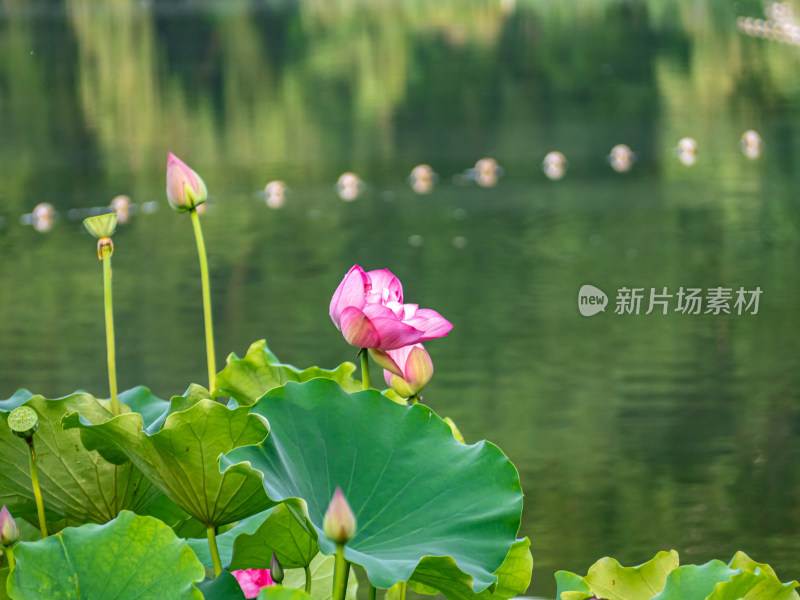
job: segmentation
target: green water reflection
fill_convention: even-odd
[[[762,3],[628,2],[419,1],[378,3],[326,1],[211,4],[76,0],[37,3],[3,0],[0,24],[0,169],[0,397],[24,386],[53,397],[80,388],[106,394],[101,269],[91,240],[68,210],[106,204],[118,193],[161,205],[155,214],[138,214],[115,235],[114,276],[120,386],[143,383],[165,398],[206,379],[200,286],[190,222],[166,208],[163,169],[170,149],[201,173],[214,197],[204,225],[210,252],[219,361],[262,337],[287,362],[328,366],[356,357],[327,318],[329,297],[349,266],[389,267],[404,280],[407,297],[438,310],[456,325],[450,337],[428,344],[437,370],[424,401],[458,423],[469,442],[485,437],[499,444],[518,466],[527,498],[522,533],[531,537],[535,566],[532,594],[553,598],[555,569],[582,570],[609,553],[628,564],[643,562],[660,549],[677,548],[686,562],[727,559],[739,548],[775,567],[783,580],[800,577],[800,421],[797,278],[800,214],[794,190],[800,155],[800,71],[795,47],[738,33],[736,17],[763,15]],[[759,315],[579,315],[576,291],[589,282],[611,294],[621,287],[762,287]],[[497,187],[485,190],[454,177],[483,156],[494,156],[505,170]],[[431,163],[441,178],[433,194],[418,197],[404,181],[414,164]],[[56,206],[60,218],[46,235],[18,222],[43,200]],[[357,171],[368,187],[352,204],[339,201],[333,184],[343,170]],[[285,180],[293,192],[285,208],[272,212],[257,193],[272,179]],[[637,151],[637,163],[625,176],[613,172],[604,157],[619,142]],[[551,183],[540,170],[543,155],[557,148],[570,161],[564,180]],[[764,138],[764,154],[754,162],[742,157],[737,140],[751,127]],[[684,135],[698,140],[697,164],[682,166],[672,149]]]

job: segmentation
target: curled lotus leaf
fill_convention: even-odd
[[[250,414],[247,406],[231,409],[203,396],[202,389],[194,385],[185,396],[171,399],[170,413],[144,430],[142,416],[136,413],[123,414],[110,420],[96,421],[86,414],[72,413],[64,419],[65,428],[77,428],[86,447],[96,450],[110,461],[117,463],[128,460],[141,470],[153,484],[188,514],[204,524],[218,526],[240,520],[275,505],[265,495],[260,473],[244,463],[233,466],[224,473],[220,473],[218,456],[239,446],[255,444],[263,440],[270,430],[266,419],[257,414]]]
[[[251,345],[244,357],[240,358],[235,354],[229,354],[226,367],[216,376],[214,396],[230,396],[240,405],[251,405],[267,392],[283,385],[288,382],[302,382],[317,378],[324,378],[334,380],[347,390],[352,392],[362,390],[362,383],[352,378],[356,368],[353,363],[346,362],[331,370],[312,367],[302,370],[287,364],[282,364],[268,348],[265,340],[259,340]]]

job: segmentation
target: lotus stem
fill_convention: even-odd
[[[106,332],[107,358],[109,385],[113,416],[118,416],[120,413],[117,388],[115,353],[115,342],[113,312],[112,287],[111,282],[112,275],[111,262],[111,257],[113,250],[113,246],[109,245],[102,246],[102,255],[104,282],[104,305]]]
[[[15,559],[13,549],[11,546],[3,548],[3,549],[7,557],[9,568],[11,570],[15,569]]]
[[[366,390],[370,389],[371,385],[370,386],[369,363],[368,350],[365,348],[363,348],[360,353],[361,359],[361,367],[362,375],[363,389]]]
[[[309,594],[311,593],[312,578],[310,568],[307,564],[304,568],[305,574],[305,592]]]
[[[368,600],[376,600],[376,588],[370,582],[369,585],[369,591]]]
[[[400,585],[399,600],[406,600],[407,590],[407,582],[400,582]]]
[[[204,313],[208,371],[209,385],[209,392],[213,394],[215,385],[215,376],[216,372],[211,301],[209,276],[207,256],[203,235],[198,214],[196,208],[191,208],[190,213],[194,230],[200,263]]]
[[[344,600],[346,591],[349,568],[349,564],[344,555],[344,544],[337,544],[334,578],[332,600]]]
[[[43,501],[39,482],[37,461],[36,461],[33,437],[32,436],[26,439],[29,448],[29,461],[33,491],[37,508],[40,530],[44,539],[48,536]]]
[[[207,535],[215,576],[219,576],[222,570],[222,566],[216,540],[216,531],[214,525],[207,525]]]

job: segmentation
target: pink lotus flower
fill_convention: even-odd
[[[337,288],[330,303],[330,317],[350,345],[362,348],[379,348],[383,350],[391,350],[445,336],[452,328],[452,324],[432,309],[421,309],[415,304],[403,304],[402,286],[398,278],[386,269],[366,272],[356,264],[348,272]]]
[[[179,212],[185,212],[196,208],[207,200],[207,189],[202,179],[189,167],[169,151],[167,165],[167,182],[166,191],[168,200],[171,206]]]
[[[238,582],[246,598],[256,598],[262,588],[274,585],[269,569],[249,569],[235,571],[231,572]]]
[[[385,351],[377,349],[370,350],[370,354],[377,363],[384,367],[384,376],[386,383],[400,395],[407,398],[417,395],[429,382],[433,374],[433,365],[429,355],[421,344],[415,344],[398,349]]]

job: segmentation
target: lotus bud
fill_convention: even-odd
[[[19,532],[17,524],[8,510],[5,505],[0,510],[0,545],[7,547],[14,545],[17,541],[19,536]]]
[[[105,248],[109,248],[109,257],[113,252],[114,247],[111,238],[115,230],[117,222],[117,215],[114,211],[106,214],[89,217],[82,221],[85,227],[98,241],[97,248],[98,258],[102,261]]]
[[[408,398],[418,395],[431,379],[433,374],[433,365],[429,355],[421,344],[413,344],[399,349],[386,351],[380,350],[371,350],[370,354],[384,369],[384,375],[387,385],[391,386],[399,395]]]
[[[166,189],[167,197],[171,207],[179,212],[185,212],[195,209],[207,200],[207,189],[202,179],[187,165],[169,151],[167,166],[167,184]]]
[[[273,582],[280,585],[284,578],[284,571],[275,553],[273,552],[270,565],[270,575]]]
[[[27,406],[20,406],[10,412],[7,421],[9,427],[14,434],[27,440],[31,438],[38,428],[38,416],[34,409]]]
[[[356,526],[356,518],[340,487],[337,486],[331,501],[325,514],[323,522],[323,531],[328,538],[338,544],[345,544],[355,536]]]

